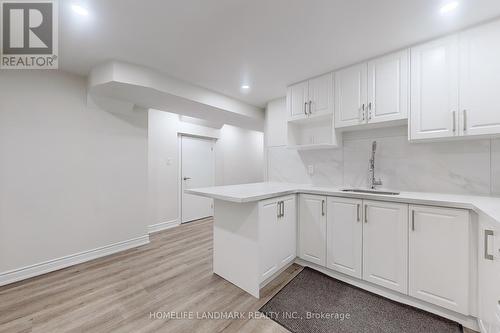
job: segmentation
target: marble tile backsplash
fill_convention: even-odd
[[[273,181],[308,183],[315,185],[336,186],[366,187],[368,178],[368,162],[371,152],[371,142],[377,140],[376,175],[382,179],[384,188],[415,191],[486,195],[500,195],[500,139],[490,139],[421,143],[408,143],[405,127],[395,130],[374,130],[366,133],[344,134],[344,142],[342,148],[329,150],[299,151],[288,149],[284,146],[268,148],[268,180]],[[308,174],[308,168],[311,164],[314,168],[314,174]]]

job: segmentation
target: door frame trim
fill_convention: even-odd
[[[214,159],[214,186],[217,182],[217,173],[216,168],[217,164],[216,160],[217,156],[217,144],[218,139],[213,137],[206,136],[192,135],[184,133],[178,133],[177,137],[178,145],[178,177],[177,175],[178,181],[178,207],[179,225],[189,222],[183,222],[182,209],[183,198],[182,161],[182,137],[187,137],[206,140],[208,141],[212,141],[214,145],[213,144],[214,151],[213,149]]]

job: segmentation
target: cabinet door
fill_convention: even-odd
[[[292,261],[296,258],[296,231],[297,227],[296,222],[297,221],[296,214],[296,198],[294,194],[293,196],[288,196],[281,199],[283,206],[282,216],[277,220],[278,230],[276,235],[278,238],[279,247],[278,251],[279,255],[278,259],[279,269],[280,269]]]
[[[411,93],[410,116],[410,140],[452,137],[458,134],[458,44],[457,35],[431,42],[411,49]]]
[[[309,100],[308,95],[308,80],[288,87],[287,92],[287,107],[289,119],[295,119],[306,118],[308,109],[308,104],[307,104]]]
[[[479,246],[478,269],[478,285],[479,291],[478,317],[480,324],[488,328],[487,332],[500,332],[500,246],[500,229],[497,222],[487,217],[480,215],[479,222],[479,237],[478,242]]]
[[[259,202],[259,222],[260,262],[260,282],[264,281],[278,271],[279,267],[279,243],[276,238],[278,234],[278,216],[280,212],[279,201],[278,197]]]
[[[335,92],[334,96],[335,104],[335,127],[338,128],[357,125],[364,123],[366,123],[366,86],[367,65],[364,63],[341,70],[334,73],[335,81]]]
[[[409,75],[409,54],[408,49],[400,52],[382,57],[368,62],[368,122],[372,123],[376,123],[395,120],[407,119],[408,115]]]
[[[299,244],[300,258],[319,265],[325,266],[326,260],[326,196],[306,195],[300,195],[299,217]]]
[[[469,212],[465,210],[441,208],[425,206],[410,206],[409,255],[409,295],[451,310],[467,315],[469,314]]]
[[[311,116],[333,113],[333,76],[332,73],[330,73],[309,80],[309,99],[311,103],[310,108]]]
[[[382,286],[402,293],[407,294],[408,250],[408,205],[393,203],[373,201],[364,201],[363,246],[363,279]]]
[[[362,260],[362,213],[361,208],[362,204],[362,200],[345,198],[329,197],[327,207],[328,214],[327,221],[327,267],[345,274],[359,278],[361,278]]]
[[[500,133],[500,104],[497,100],[500,86],[500,22],[496,21],[464,32],[460,34],[460,98],[461,120],[460,130],[466,135],[475,135],[496,134]]]

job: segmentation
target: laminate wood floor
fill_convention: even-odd
[[[151,244],[6,286],[0,288],[0,332],[16,333],[21,332],[51,333],[62,332],[252,332],[288,332],[283,328],[268,318],[249,318],[249,313],[254,313],[296,275],[303,269],[295,263],[264,289],[262,298],[258,300],[216,275],[212,273],[212,219],[205,219],[151,235]],[[218,318],[206,319],[205,315],[222,313],[235,316],[235,312],[245,312],[244,319]],[[172,318],[171,312],[178,318]],[[184,312],[187,318],[181,318]]]

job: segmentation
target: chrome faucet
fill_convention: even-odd
[[[375,173],[375,155],[376,151],[377,143],[376,141],[373,141],[372,146],[372,150],[371,157],[369,161],[369,175],[368,184],[369,188],[373,189],[377,188],[375,187],[383,184],[382,183],[381,179],[376,180]]]

